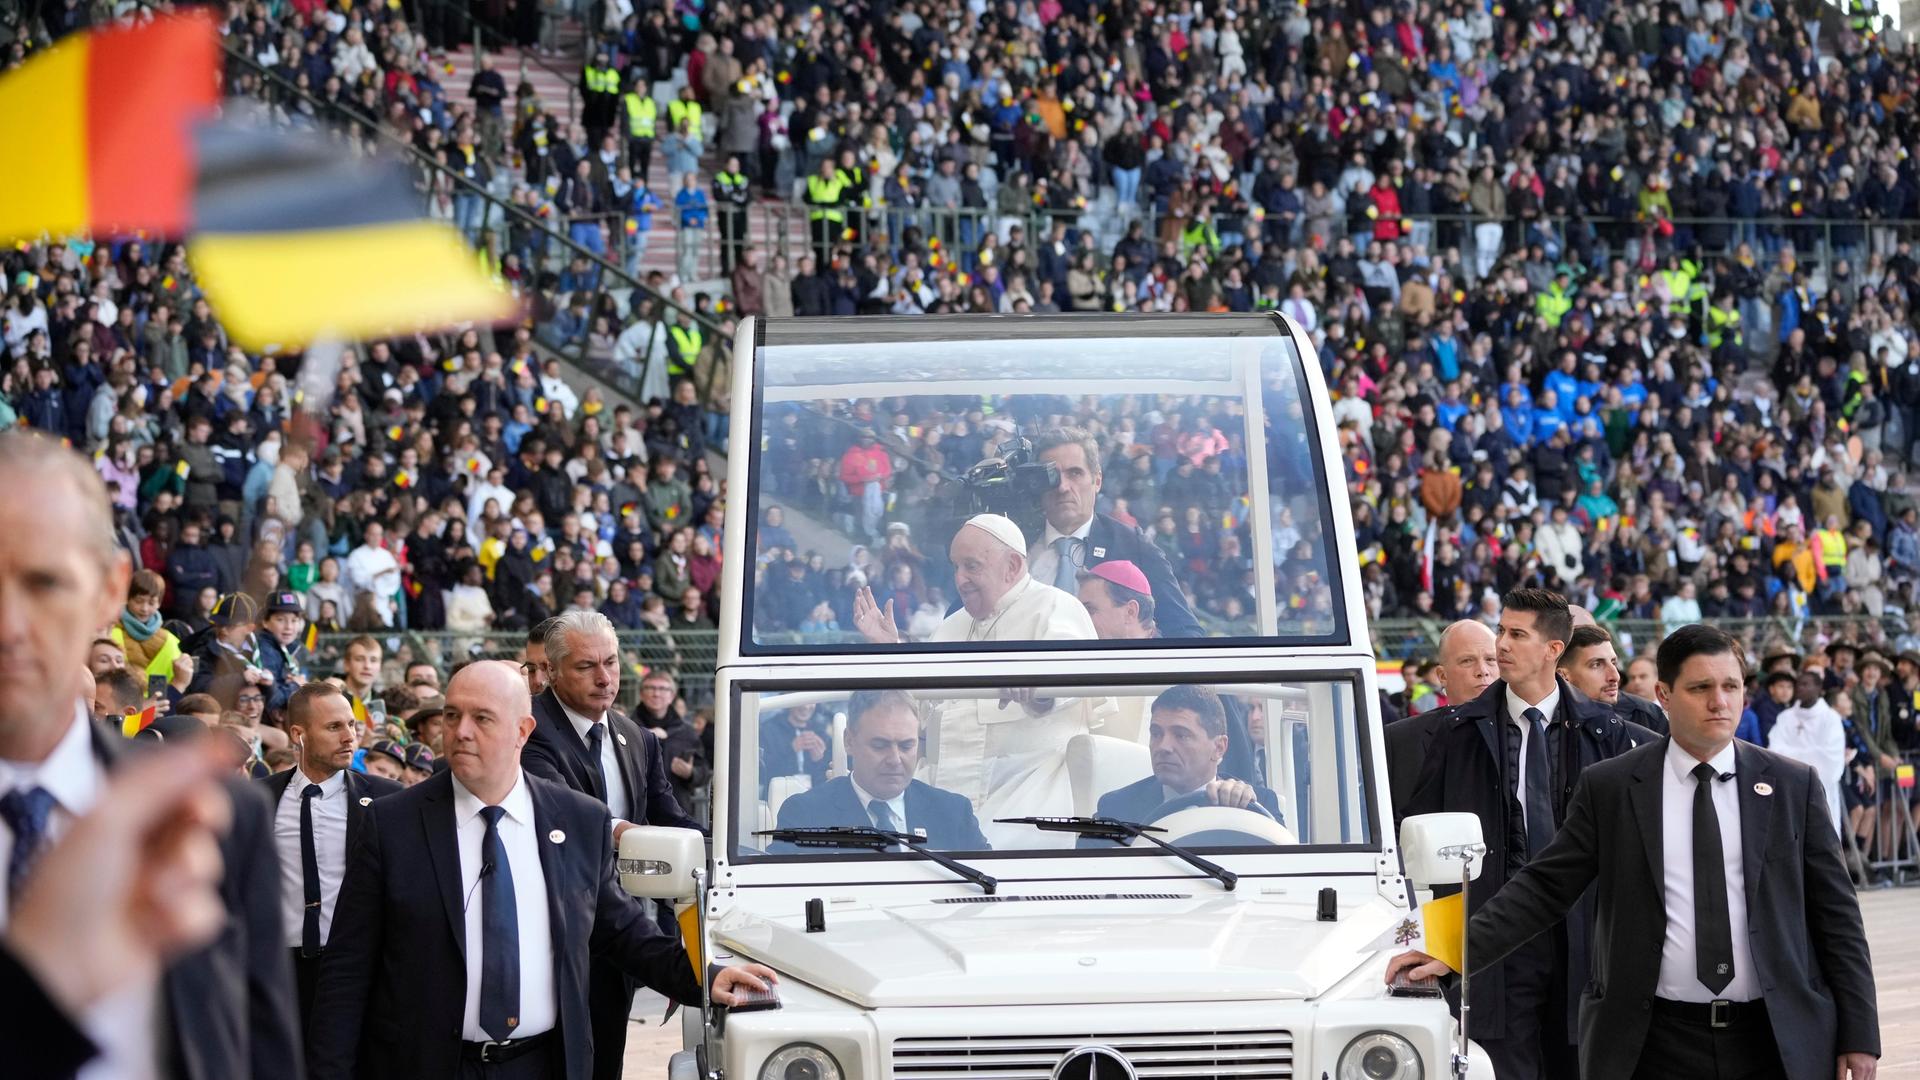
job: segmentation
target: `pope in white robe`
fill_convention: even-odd
[[[973,803],[983,831],[995,848],[1071,847],[1072,834],[1041,832],[1025,825],[997,825],[994,818],[1072,815],[1074,800],[1064,752],[1071,737],[1098,729],[1113,705],[1106,699],[1034,699],[1029,694],[1011,691],[1004,694],[931,702],[924,707],[927,733],[921,780],[968,797]],[[1026,542],[1018,527],[1002,516],[978,514],[957,531],[949,552],[962,609],[946,617],[929,640],[960,642],[1022,642],[1095,639],[1097,634],[1078,597],[1032,578],[1026,571]],[[877,606],[870,590],[862,588],[855,598],[854,623],[871,642],[896,643],[902,640],[890,606]]]

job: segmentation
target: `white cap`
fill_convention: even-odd
[[[979,514],[969,519],[965,524],[982,530],[1015,552],[1025,557],[1027,551],[1027,546],[1022,530],[1008,518],[1000,515],[988,514]]]

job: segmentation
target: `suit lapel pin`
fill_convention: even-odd
[[[564,843],[566,836],[565,832],[556,828],[547,835],[551,843],[558,844]]]
[[[615,732],[615,738],[617,743],[623,747],[627,745],[628,741],[623,733]]]
[[[1105,547],[1094,547],[1092,550],[1093,557],[1098,558],[1105,558],[1107,553]]]
[[[363,796],[358,800],[359,805],[363,807],[370,806],[372,800],[371,797]]]
[[[1753,785],[1753,790],[1756,795],[1763,796],[1770,796],[1773,792],[1773,788],[1769,783],[1763,782],[1758,782]]]

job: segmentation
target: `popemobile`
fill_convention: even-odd
[[[745,320],[736,337],[732,415],[747,421],[731,460],[716,700],[712,835],[642,826],[623,836],[618,870],[629,893],[675,902],[696,964],[766,963],[781,975],[776,994],[741,1008],[688,1010],[672,1080],[1145,1080],[1159,1078],[1394,1080],[1493,1075],[1433,984],[1386,985],[1386,958],[1420,939],[1422,890],[1478,872],[1479,828],[1471,814],[1414,818],[1392,835],[1376,672],[1328,393],[1308,337],[1281,315]],[[866,546],[869,569],[848,575],[852,626],[798,608],[784,560],[806,548],[839,560]],[[883,495],[853,490],[811,506],[796,489],[799,445],[816,455],[886,451],[892,474]],[[1202,559],[1171,541],[1159,506],[1123,497],[1122,469],[1226,496],[1197,519],[1208,542]],[[926,453],[934,425],[946,436],[939,457]]]

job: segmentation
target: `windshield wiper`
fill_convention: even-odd
[[[886,830],[865,826],[830,826],[826,827],[782,828],[757,832],[752,834],[805,847],[864,847],[877,851],[899,844],[948,869],[957,875],[980,886],[984,893],[991,895],[997,892],[997,879],[926,846],[924,839],[914,834]]]
[[[1166,831],[1159,828],[1107,817],[1020,817],[995,820],[1000,823],[1028,824],[1044,831],[1072,832],[1080,836],[1117,842],[1142,837],[1221,882],[1228,891],[1234,891],[1238,878],[1237,874],[1182,847],[1161,839],[1153,834]]]

